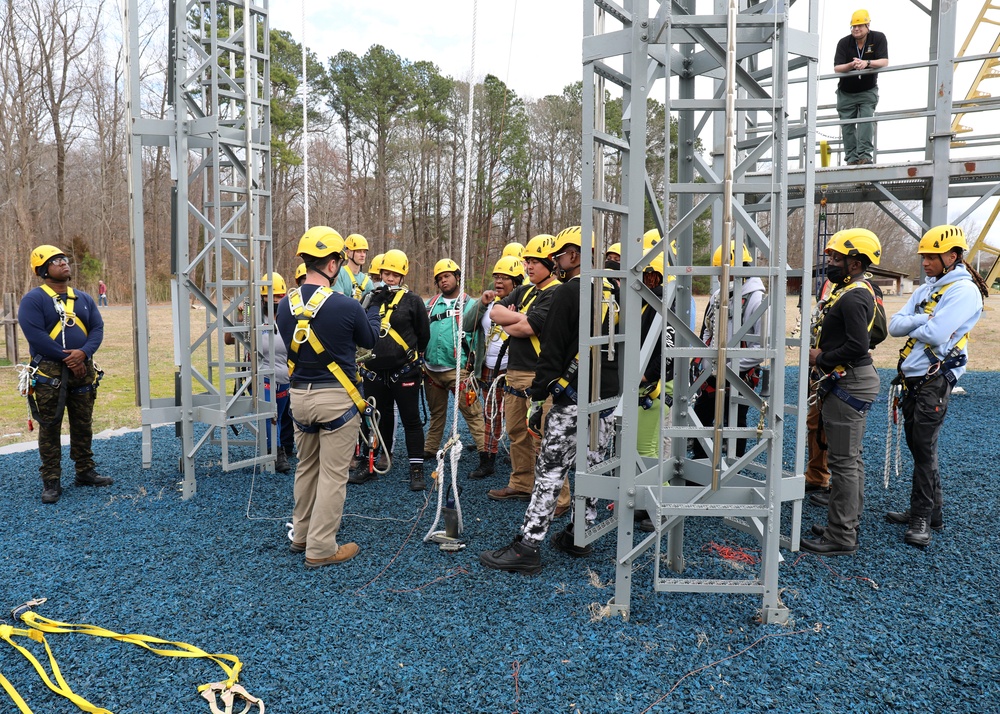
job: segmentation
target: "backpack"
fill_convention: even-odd
[[[879,286],[866,279],[874,294],[875,306],[875,313],[873,322],[869,332],[869,349],[873,350],[879,344],[886,340],[888,336],[888,322],[883,300],[883,294]]]

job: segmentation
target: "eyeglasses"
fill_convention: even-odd
[[[57,264],[67,264],[70,262],[66,256],[58,256],[50,259],[49,263],[54,265]]]
[[[854,25],[851,25],[851,29],[853,29],[864,28],[868,26],[864,24],[858,24]]]

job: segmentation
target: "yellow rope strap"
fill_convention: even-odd
[[[560,280],[554,279],[549,284],[542,288],[538,288],[533,285],[528,288],[522,296],[521,301],[516,311],[526,314],[535,300],[537,299],[539,293],[561,284]],[[529,338],[536,354],[536,357],[540,355],[540,340],[536,335],[532,334]]]
[[[390,320],[393,313],[403,296],[409,291],[405,288],[397,291],[395,297],[389,302],[387,307],[384,302],[380,308],[381,326],[381,332],[382,336],[388,335],[401,346],[404,352],[410,352],[410,347],[402,337],[390,324]]]
[[[76,295],[73,289],[70,286],[67,290],[65,303],[64,303],[60,321],[53,327],[49,334],[50,338],[54,339],[62,332],[64,327],[70,327],[77,326],[82,330],[85,336],[89,334],[83,323],[77,321],[77,317],[74,311]],[[41,285],[42,290],[55,301],[60,302],[58,293],[48,285]],[[57,305],[57,313],[61,313]]]
[[[62,676],[51,650],[42,632],[34,629],[15,628],[9,625],[0,625],[0,638],[9,644],[28,660],[37,672],[45,685],[55,693],[68,699],[83,711],[93,714],[112,714],[109,710],[97,706],[73,692]],[[27,649],[14,641],[15,636],[28,638],[43,644],[47,653],[55,682],[50,677],[36,657]],[[7,679],[0,675],[0,684],[15,703],[22,714],[32,714],[32,711]]]

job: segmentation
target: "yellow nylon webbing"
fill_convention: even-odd
[[[56,694],[68,699],[81,710],[90,714],[113,714],[108,710],[95,705],[74,692],[63,677],[49,645],[41,629],[22,629],[0,624],[0,638],[9,644],[29,661],[47,687]],[[55,682],[50,677],[36,657],[27,649],[14,641],[15,636],[28,638],[43,644],[47,653]],[[31,710],[8,681],[0,675],[5,690],[18,706],[21,712],[31,714]],[[27,613],[21,618],[27,622]]]
[[[947,290],[957,283],[953,282],[945,285],[931,295],[925,303],[923,309],[924,313],[930,315],[936,307]],[[902,364],[912,351],[919,340],[911,337],[905,342],[903,347],[899,352],[899,366],[903,365]],[[960,350],[964,349],[968,342],[970,337],[970,333],[966,333],[954,347]]]
[[[20,617],[24,623],[37,630],[48,633],[73,633],[105,638],[136,645],[156,654],[169,657],[207,659],[219,665],[226,674],[226,686],[231,687],[236,683],[243,666],[239,658],[232,654],[210,653],[198,647],[187,643],[171,641],[147,635],[118,633],[95,625],[66,623],[45,618],[32,611],[27,611]],[[199,685],[199,691],[210,685]],[[174,649],[170,649],[153,645],[161,645]]]
[[[317,357],[321,357],[328,352],[311,328],[310,322],[333,292],[330,288],[320,286],[313,294],[307,304],[303,305],[299,288],[294,289],[288,293],[290,311],[297,320],[296,328],[289,348],[290,354],[297,355],[301,342],[308,342]],[[358,409],[363,413],[367,409],[368,405],[354,383],[347,376],[343,369],[336,361],[331,359],[326,366],[346,391]],[[295,363],[290,356],[287,360],[290,378],[294,372]]]
[[[402,347],[405,352],[409,352],[411,348],[402,337],[389,323],[393,313],[403,296],[409,290],[401,289],[387,306],[384,304],[380,307],[381,325],[382,331],[387,334]]]
[[[558,279],[553,279],[550,283],[540,289],[533,285],[528,288],[522,296],[516,312],[526,314],[535,300],[536,300],[540,292],[547,290],[552,287],[562,284]],[[540,355],[540,340],[536,335],[532,334],[529,338],[536,354],[536,357]]]
[[[875,294],[873,289],[866,280],[858,280],[860,281],[850,283],[839,291],[834,290],[827,302],[826,302],[817,322],[814,332],[814,346],[818,347],[821,335],[823,322],[827,314],[834,304],[850,290],[860,287],[866,287],[875,300]],[[873,312],[873,316],[868,325],[868,331],[870,332],[875,320],[877,309],[877,304]]]
[[[78,321],[74,311],[75,303],[75,291],[68,286],[64,306],[65,315],[67,320],[72,320],[74,325],[80,328],[86,337],[88,332],[82,322]],[[54,339],[62,332],[63,326],[63,322],[59,321],[52,329],[49,334],[50,338]],[[41,285],[42,290],[54,300],[58,300],[58,293],[47,285]]]

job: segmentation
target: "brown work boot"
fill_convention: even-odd
[[[511,500],[530,501],[531,497],[531,493],[518,491],[508,486],[502,488],[489,490],[487,494],[491,500],[500,501]]]
[[[335,554],[326,558],[318,559],[305,558],[305,568],[319,568],[330,565],[335,565],[340,564],[352,559],[359,553],[360,549],[356,543],[352,542],[340,546]]]

